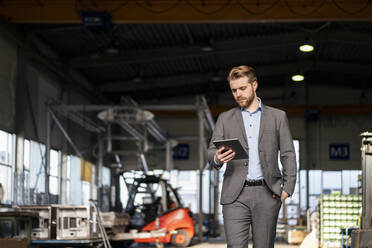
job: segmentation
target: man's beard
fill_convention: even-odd
[[[240,103],[238,98],[238,101],[237,101],[240,107],[245,108],[249,107],[252,103],[254,99],[254,94],[251,94],[245,101],[241,102]]]

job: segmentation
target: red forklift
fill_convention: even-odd
[[[127,184],[128,188],[129,198],[125,210],[130,216],[130,223],[125,234],[117,236],[116,239],[131,239],[138,243],[154,243],[159,244],[170,243],[178,247],[186,247],[190,244],[194,234],[194,223],[190,209],[183,207],[176,189],[172,188],[170,184],[165,180],[153,175],[143,175],[143,177],[134,179],[133,183]]]

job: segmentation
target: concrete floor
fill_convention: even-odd
[[[222,238],[218,238],[216,239],[211,239],[202,243],[197,243],[197,241],[193,241],[192,244],[188,247],[197,248],[226,248],[226,243],[224,239]],[[294,245],[289,245],[285,242],[275,242],[275,248],[297,248],[300,246]],[[134,244],[130,247],[133,248],[154,248],[157,246],[153,245],[135,244]],[[173,246],[169,245],[165,245],[165,248],[176,248]],[[248,248],[252,248],[253,247],[251,241],[248,246]]]
[[[197,248],[226,248],[226,243],[210,243],[206,242],[204,243],[198,244],[190,246],[190,247]],[[277,248],[297,248],[300,246],[293,245],[289,245],[285,243],[281,242],[276,242],[274,247]],[[248,248],[252,248],[252,244],[249,244]]]
[[[212,240],[204,242],[199,244],[192,245],[189,247],[198,248],[226,248],[226,243],[224,240],[218,239],[220,240]],[[275,242],[275,248],[297,248],[300,246],[293,245],[289,245],[285,242]],[[251,242],[250,242],[248,246],[250,248],[254,247],[253,246]]]

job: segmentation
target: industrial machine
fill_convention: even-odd
[[[24,205],[19,207],[19,213],[34,213],[37,217],[37,225],[33,225],[30,231],[31,243],[32,247],[52,247],[56,246],[63,247],[90,247],[99,245],[103,241],[102,234],[99,228],[97,210],[91,205],[82,206],[60,205],[50,204],[52,205]]]
[[[87,239],[85,240],[98,239],[99,237],[99,231],[97,225],[96,214],[93,208],[89,206],[79,206],[57,205],[31,205],[27,206],[21,206],[20,209],[27,211],[33,211],[39,213],[39,227],[32,229],[32,240],[80,240]]]
[[[39,225],[39,216],[37,212],[19,211],[18,209],[8,208],[0,208],[0,247],[4,247],[11,248],[15,247],[20,248],[26,248],[30,246],[31,242],[31,237],[32,229]]]
[[[130,186],[129,193],[129,197],[125,212],[131,216],[129,227],[126,233],[118,234],[110,238],[113,240],[125,240],[134,239],[134,242],[145,243],[171,243],[176,246],[181,247],[185,247],[189,245],[194,235],[194,224],[191,211],[183,207],[176,190],[175,191],[167,181],[155,176],[150,175],[146,175],[142,178],[136,178]]]
[[[362,139],[361,146],[361,156],[362,178],[362,208],[361,229],[353,231],[351,234],[352,248],[372,248],[372,179],[372,132],[365,132],[361,134]]]

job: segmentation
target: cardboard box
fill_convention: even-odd
[[[288,233],[288,243],[291,244],[301,244],[305,238],[307,236],[308,232],[303,230],[290,230]]]

